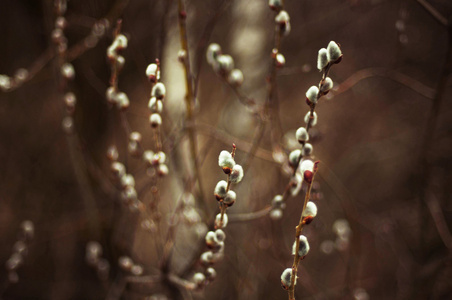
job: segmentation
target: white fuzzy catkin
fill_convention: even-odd
[[[306,98],[311,102],[315,104],[316,102],[317,104],[318,98],[319,90],[317,86],[311,86],[306,93]]]
[[[317,67],[320,71],[321,70],[327,66],[329,61],[328,58],[328,52],[326,48],[321,48],[318,52]]]
[[[300,142],[298,143],[303,143],[308,141],[309,139],[309,135],[305,128],[306,127],[301,127],[297,129],[296,134],[296,139]]]
[[[289,165],[293,167],[295,167],[298,163],[300,158],[301,152],[301,150],[297,149],[295,150],[293,150],[289,155]]]
[[[128,40],[127,37],[122,34],[120,34],[115,38],[114,43],[115,44],[117,49],[122,49],[127,48],[128,44]]]
[[[161,100],[165,97],[166,93],[166,89],[164,84],[160,82],[157,82],[152,89],[151,94],[152,97],[156,97],[157,99]]]
[[[281,68],[282,67],[284,66],[286,61],[284,55],[280,53],[278,53],[275,58],[277,67]]]
[[[269,215],[271,219],[275,221],[281,219],[283,215],[283,213],[282,209],[278,208],[277,208],[270,210],[270,215]]]
[[[317,207],[315,203],[311,201],[309,201],[306,206],[302,214],[303,217],[310,217],[314,218],[317,214]]]
[[[206,54],[207,62],[211,65],[213,66],[216,62],[217,58],[221,53],[221,48],[218,44],[214,43],[213,43],[209,45]]]
[[[340,47],[338,46],[336,42],[332,41],[331,40],[327,47],[328,61],[332,63],[333,63],[337,61],[340,57],[342,54]]]
[[[281,283],[283,288],[287,290],[290,286],[291,285],[292,273],[292,268],[286,268],[283,272],[281,276]]]
[[[320,87],[320,91],[323,93],[325,93],[332,89],[333,87],[333,82],[331,78],[330,77],[326,77],[323,83]]]
[[[311,123],[311,125],[312,127],[316,125],[317,123],[317,116],[316,112],[313,112],[313,119]],[[308,124],[308,123],[310,119],[310,115],[311,115],[310,111],[308,111],[304,118],[305,123]]]
[[[291,28],[290,23],[290,19],[289,15],[286,11],[282,10],[281,10],[275,18],[275,22],[278,24],[281,31],[284,35],[288,35],[290,32]]]
[[[304,235],[300,235],[299,240],[299,244],[298,255],[301,257],[303,257],[307,255],[310,249],[310,247],[307,239]],[[292,248],[292,255],[295,255],[296,249],[296,241],[295,241]]]
[[[158,65],[154,63],[151,64],[150,63],[146,69],[146,75],[149,79],[151,82],[155,82],[159,80],[160,80],[160,72],[158,69]]]
[[[155,128],[159,127],[162,123],[162,119],[159,113],[154,113],[150,115],[149,120],[151,127]]]
[[[284,209],[286,205],[285,204],[282,195],[275,195],[271,203],[273,208],[279,208]]]
[[[268,4],[271,9],[274,10],[278,10],[282,9],[282,1],[280,0],[269,0]]]
[[[303,156],[307,156],[311,155],[311,154],[313,150],[313,146],[309,143],[305,143],[301,151],[301,152]]]
[[[148,103],[148,107],[151,112],[154,113],[161,113],[163,109],[163,105],[161,100],[159,100],[155,97],[151,97]]]
[[[198,286],[199,286],[203,285],[206,279],[204,274],[199,272],[197,273],[195,273],[193,277],[193,282]]]
[[[230,73],[227,80],[229,81],[227,82],[233,86],[241,86],[243,83],[244,79],[242,71],[238,69],[233,69]]]
[[[229,178],[230,182],[234,183],[238,183],[243,179],[244,173],[243,169],[241,165],[236,164],[232,169],[231,173]]]
[[[226,197],[227,193],[226,188],[227,190],[227,182],[223,180],[222,180],[218,182],[214,190],[214,194],[217,198],[218,200],[223,199]]]
[[[218,163],[221,168],[225,171],[228,171],[225,173],[229,174],[232,169],[236,164],[233,158],[231,153],[225,150],[221,151],[218,159]]]
[[[306,170],[307,171],[313,172],[314,166],[314,162],[312,160],[308,159],[304,159],[300,162],[299,169],[301,174],[304,174]]]
[[[236,199],[236,193],[234,191],[230,190],[229,190],[223,200],[223,203],[228,206],[232,206],[235,203]]]
[[[214,65],[217,72],[222,72],[227,74],[228,73],[233,70],[234,66],[234,62],[233,58],[229,55],[218,55],[216,62],[218,63],[214,64]]]
[[[226,213],[225,212],[223,216],[223,220],[221,223],[221,215],[220,213],[216,215],[215,222],[215,227],[218,229],[225,228],[227,226],[228,222],[228,217]]]

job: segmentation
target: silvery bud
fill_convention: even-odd
[[[224,199],[223,198],[223,203],[229,207],[233,205],[235,203],[236,199],[236,193],[234,191],[230,190],[229,190],[226,195]]]
[[[210,65],[214,66],[219,55],[221,55],[221,48],[218,44],[214,43],[213,43],[209,45],[206,54],[207,61]]]
[[[312,127],[316,125],[317,123],[317,116],[316,112],[313,112],[311,124]],[[304,118],[305,123],[308,124],[310,120],[311,116],[311,112],[307,112],[307,113]]]
[[[321,70],[327,66],[329,61],[328,60],[328,53],[327,49],[323,48],[318,51],[317,69]]]
[[[286,268],[283,272],[281,276],[281,283],[282,287],[286,290],[288,290],[291,284],[292,276],[292,268]]]
[[[227,82],[233,86],[241,86],[244,80],[243,74],[241,70],[237,69],[233,69],[230,73],[227,80],[229,81]]]
[[[312,219],[316,217],[317,213],[317,207],[315,203],[311,201],[309,201],[306,206],[306,207],[303,212],[302,215],[306,224],[309,224],[312,220]]]
[[[307,255],[310,249],[310,247],[307,239],[304,235],[300,235],[299,240],[299,244],[298,255],[303,258],[303,257]],[[296,249],[296,242],[294,242],[292,249],[292,255],[295,255]]]
[[[316,104],[318,100],[319,88],[315,86],[311,86],[306,93],[306,98],[308,103],[312,103]]]
[[[301,154],[301,150],[297,149],[295,150],[293,150],[289,155],[289,165],[294,168],[295,167],[296,167],[299,162]]]
[[[235,165],[236,164],[233,158],[231,153],[225,150],[224,150],[220,152],[220,153],[218,161],[219,166],[222,168],[225,174],[230,174],[232,170],[232,169]]]
[[[152,89],[151,94],[152,97],[156,97],[157,99],[161,100],[165,97],[166,93],[166,89],[164,84],[160,82],[157,82]]]
[[[313,146],[309,143],[305,143],[302,148],[301,152],[303,156],[307,156],[311,155],[311,154],[313,150]]]
[[[298,143],[303,143],[308,141],[309,139],[309,135],[305,128],[303,127],[301,127],[297,129],[296,134],[296,139],[300,142]]]
[[[230,182],[234,183],[238,183],[243,179],[244,173],[243,169],[241,165],[236,164],[232,169],[231,173],[229,178]]]
[[[336,42],[332,41],[331,40],[327,47],[328,61],[331,63],[339,63],[342,57],[342,53],[340,48]]]
[[[149,120],[151,127],[156,128],[158,128],[162,123],[162,119],[159,113],[154,113],[150,115]]]
[[[163,105],[161,100],[159,100],[155,97],[151,97],[148,103],[148,107],[151,112],[154,113],[162,113]]]
[[[218,201],[225,198],[227,194],[227,190],[226,192],[227,186],[227,182],[223,180],[222,180],[217,183],[217,184],[214,191],[214,194]]]
[[[221,213],[220,213],[216,215],[215,222],[215,228],[219,229],[224,228],[227,226],[228,222],[228,217],[226,213],[224,213],[222,222],[221,219]]]
[[[322,84],[321,84],[320,88],[320,92],[324,94],[327,94],[333,87],[333,82],[330,77],[326,77]]]

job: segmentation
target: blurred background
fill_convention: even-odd
[[[336,87],[317,104],[318,124],[311,132],[314,159],[321,161],[313,196],[320,213],[304,231],[311,246],[310,254],[301,262],[296,290],[297,299],[452,299],[452,208],[451,193],[452,173],[451,30],[452,2],[445,0],[367,0],[285,1],[285,9],[290,15],[291,31],[280,44],[287,63],[277,73],[277,121],[267,121],[259,138],[260,119],[237,99],[237,95],[207,63],[204,54],[209,43],[219,43],[224,53],[230,54],[246,78],[239,91],[260,106],[266,101],[274,36],[274,13],[265,0],[186,0],[189,55],[196,86],[196,125],[202,192],[188,184],[194,175],[186,135],[183,68],[176,58],[180,48],[176,1],[69,1],[66,15],[67,56],[75,68],[75,79],[68,87],[78,98],[73,122],[77,135],[66,136],[61,124],[65,115],[58,77],[57,60],[51,36],[55,18],[53,1],[0,0],[0,148],[0,263],[0,297],[8,299],[288,299],[280,284],[281,272],[292,265],[291,249],[304,198],[303,192],[289,199],[282,218],[274,221],[266,214],[258,217],[249,213],[266,211],[275,195],[282,193],[290,179],[280,158],[299,146],[294,135],[308,110],[304,94],[311,85],[317,85],[321,77],[316,67],[318,50],[333,40],[340,44],[345,58],[329,72]],[[112,41],[115,19],[122,18],[122,31],[130,43],[122,54],[127,62],[119,77],[119,89],[129,95],[130,107],[125,114],[132,129],[142,133],[144,148],[154,148],[147,106],[151,87],[144,73],[148,64],[159,58],[167,92],[163,115],[163,148],[167,156],[169,175],[158,182],[161,195],[158,217],[163,234],[168,230],[175,207],[184,192],[189,192],[208,209],[196,205],[193,222],[178,222],[170,269],[185,280],[200,268],[194,263],[204,247],[204,237],[219,209],[212,192],[217,181],[226,179],[217,163],[219,152],[237,145],[236,162],[247,166],[244,180],[234,188],[238,202],[230,208],[224,259],[215,265],[217,279],[201,291],[186,293],[182,287],[160,280],[124,283],[127,274],[118,267],[118,258],[127,255],[143,268],[143,277],[159,278],[161,237],[143,227],[143,218],[120,202],[120,192],[110,174],[107,148],[114,143],[129,174],[134,175],[139,196],[146,203],[151,182],[141,161],[127,154],[127,141],[117,112],[109,107],[105,98],[111,72],[105,53]],[[104,267],[98,271],[86,262],[85,251],[88,241],[96,241],[101,244]],[[11,272],[11,257],[20,252],[20,265]],[[207,224],[196,221],[197,215],[208,220]]]

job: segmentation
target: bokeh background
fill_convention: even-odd
[[[402,0],[284,1],[291,18],[291,33],[283,39],[281,49],[287,64],[277,73],[279,122],[267,124],[255,156],[246,160],[260,122],[205,61],[205,48],[213,41],[234,58],[236,67],[242,70],[246,80],[240,90],[259,104],[265,102],[274,30],[274,13],[264,0],[189,0],[187,4],[187,22],[191,61],[197,84],[196,126],[204,191],[192,193],[207,204],[207,211],[199,213],[212,221],[219,208],[211,193],[216,182],[225,177],[217,165],[217,154],[237,143],[237,163],[250,162],[243,182],[235,188],[239,200],[229,211],[230,218],[268,208],[274,195],[282,193],[290,179],[273,157],[279,146],[285,154],[299,146],[293,136],[308,109],[303,98],[306,90],[321,79],[316,67],[317,52],[331,40],[340,43],[345,58],[330,73],[336,88],[317,105],[318,124],[311,133],[315,158],[321,162],[314,195],[320,213],[305,231],[311,246],[310,254],[302,261],[296,291],[297,299],[452,299],[452,210],[451,193],[452,173],[451,30],[452,2],[444,0],[426,1]],[[144,74],[147,65],[159,57],[168,94],[163,112],[164,149],[169,159],[170,175],[158,183],[162,194],[159,210],[164,233],[171,214],[192,175],[184,129],[184,77],[176,56],[180,48],[177,24],[177,1],[69,1],[67,10],[69,55],[77,75],[69,87],[78,97],[74,123],[80,141],[75,146],[61,128],[64,111],[58,85],[55,54],[51,40],[54,18],[53,1],[0,0],[0,75],[20,76],[26,68],[30,74],[19,88],[0,91],[0,263],[1,299],[285,299],[288,295],[280,286],[280,273],[292,264],[291,248],[304,194],[289,199],[282,220],[271,220],[268,215],[248,221],[232,222],[228,225],[224,260],[215,265],[219,277],[203,291],[185,294],[169,283],[130,283],[118,288],[124,275],[118,267],[118,256],[127,255],[144,267],[144,275],[158,275],[158,236],[141,229],[141,216],[128,210],[120,201],[119,192],[111,178],[106,152],[110,144],[116,144],[129,173],[134,175],[143,199],[150,184],[142,163],[127,155],[127,141],[116,113],[106,105],[105,95],[111,71],[104,53],[112,41],[112,27],[91,48],[85,41],[96,21],[107,17],[111,25],[120,16],[123,21],[122,31],[129,39],[129,46],[123,53],[127,63],[119,78],[119,88],[130,96],[131,104],[126,116],[132,128],[144,134],[143,146],[152,148],[152,133],[149,127],[147,103],[150,86]],[[203,232],[212,225],[179,223],[171,268],[187,280],[197,268],[186,270],[203,244]],[[21,225],[25,219],[34,223],[34,237],[28,244],[14,284],[6,267],[16,241],[22,238]],[[86,243],[98,240],[111,270],[102,279],[85,261]],[[280,129],[279,144],[272,144],[271,133]],[[79,173],[85,180],[76,180]]]

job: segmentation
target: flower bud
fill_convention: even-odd
[[[207,280],[212,281],[216,278],[217,274],[214,268],[210,267],[208,267],[205,272],[206,278]]]
[[[272,200],[272,202],[271,203],[273,208],[279,208],[284,209],[286,206],[282,195],[276,195]]]
[[[227,80],[228,80],[228,83],[232,85],[237,87],[242,85],[244,79],[242,71],[238,69],[233,69],[230,73]]]
[[[127,256],[121,256],[118,260],[119,267],[124,271],[129,272],[130,272],[134,264],[131,258]]]
[[[125,166],[121,163],[116,161],[111,164],[111,170],[114,175],[118,178],[122,178],[122,176],[124,176],[126,171]]]
[[[292,268],[286,268],[283,272],[281,276],[281,283],[282,287],[286,290],[288,290],[291,284],[292,276]]]
[[[166,89],[164,84],[160,82],[157,82],[152,89],[151,94],[152,97],[155,97],[160,100],[163,100],[166,94]]]
[[[134,187],[135,185],[135,180],[133,176],[134,175],[129,174],[125,174],[125,175],[121,177],[120,182],[123,188],[130,187]]]
[[[234,191],[230,190],[229,190],[226,195],[224,199],[223,198],[223,203],[229,207],[233,205],[235,203],[236,199],[236,193]]]
[[[225,228],[227,226],[228,222],[228,217],[226,213],[224,213],[222,222],[221,219],[221,213],[220,213],[216,215],[215,222],[215,228],[218,229]]]
[[[317,216],[317,207],[314,202],[310,201],[309,201],[306,206],[306,207],[303,211],[302,215],[306,224],[307,224],[311,223],[312,219]]]
[[[277,67],[280,68],[284,67],[286,60],[285,62],[285,58],[283,54],[279,53],[277,53],[275,58],[276,64]]]
[[[130,104],[130,102],[128,96],[123,92],[118,92],[116,96],[116,103],[118,108],[122,110],[124,110],[128,108]]]
[[[70,92],[69,92],[64,95],[64,100],[65,106],[67,111],[72,114],[74,112],[76,104],[76,97],[74,93]]]
[[[178,52],[178,61],[182,63],[184,63],[187,57],[187,53],[184,49],[180,49]]]
[[[308,103],[312,103],[316,104],[318,100],[319,88],[315,86],[311,86],[306,93],[306,98]]]
[[[340,48],[337,43],[333,42],[335,41],[330,41],[327,48],[328,60],[331,63],[336,63],[340,62],[341,56],[342,58],[342,53]]]
[[[61,74],[65,79],[70,80],[74,79],[75,75],[75,71],[73,65],[69,63],[66,63],[61,66]]]
[[[297,129],[296,134],[296,139],[300,142],[298,143],[303,143],[308,141],[309,139],[309,135],[305,128],[303,127],[301,127]]]
[[[327,66],[328,64],[328,53],[327,49],[323,48],[318,51],[317,69],[321,70]]]
[[[307,239],[304,235],[300,235],[299,240],[299,245],[298,254],[301,258],[305,257],[308,253],[310,249],[310,247]],[[294,242],[292,249],[292,255],[295,255],[296,251],[296,242]]]
[[[217,184],[214,191],[214,194],[218,201],[225,198],[227,194],[227,190],[226,192],[227,186],[227,182],[223,180],[222,180],[217,183]]]
[[[216,232],[210,231],[206,233],[205,239],[206,245],[210,248],[214,247],[218,242],[217,241],[215,233]]]
[[[120,34],[115,38],[114,43],[115,44],[117,49],[120,50],[127,48],[128,44],[128,40],[127,37],[122,34]]]
[[[222,168],[225,174],[230,174],[232,170],[232,169],[235,165],[236,164],[233,158],[231,153],[225,150],[224,150],[220,152],[220,153],[218,161],[219,166]]]
[[[205,266],[207,266],[213,264],[214,260],[213,252],[211,251],[207,251],[203,253],[202,253],[200,257],[200,262]]]
[[[311,154],[313,150],[313,146],[309,143],[305,143],[303,146],[303,147],[301,151],[302,156],[307,156],[311,155]]]
[[[224,242],[225,238],[226,240],[226,235],[224,231],[220,229],[217,229],[215,232],[215,237],[218,242]]]
[[[270,210],[270,215],[269,215],[271,219],[275,221],[281,219],[283,215],[283,213],[282,209],[278,208],[277,208]]]
[[[162,119],[159,113],[154,113],[150,115],[149,120],[150,124],[152,128],[158,128],[162,123]]]
[[[301,154],[301,150],[297,149],[295,150],[293,150],[289,155],[289,165],[294,168],[298,165],[300,158]]]
[[[224,74],[228,74],[234,67],[234,62],[233,58],[229,55],[220,55],[217,57],[216,64],[214,64],[215,70],[217,72],[224,75]]]
[[[324,94],[326,94],[331,90],[333,86],[333,82],[330,77],[326,77],[324,81],[321,85],[320,88],[320,92]]]
[[[153,113],[162,113],[163,105],[161,100],[157,100],[157,98],[155,97],[151,97],[148,103],[148,109]]]
[[[195,273],[193,277],[193,281],[196,285],[198,288],[202,287],[205,282],[206,278],[204,274],[197,272],[199,273]]]
[[[221,48],[218,44],[214,43],[213,43],[209,45],[206,54],[207,61],[210,65],[214,66],[219,55],[221,55]]]
[[[311,127],[315,126],[317,123],[317,116],[316,112],[313,112],[311,124]],[[309,111],[308,111],[304,118],[305,123],[308,124],[310,120],[311,116],[311,112]]]
[[[271,9],[277,11],[281,10],[282,8],[282,1],[280,0],[269,0],[268,4],[270,8]]]
[[[229,178],[230,182],[234,183],[238,183],[243,179],[244,173],[243,169],[241,165],[236,164],[232,169],[231,173]]]
[[[151,64],[150,63],[146,69],[146,75],[150,81],[150,82],[155,83],[160,79],[160,73],[158,69],[158,65],[154,63]]]
[[[138,276],[142,275],[143,271],[143,267],[139,265],[134,264],[131,269],[130,271],[132,275],[137,276]]]
[[[168,166],[165,164],[159,164],[158,169],[157,167],[157,172],[160,177],[164,177],[164,176],[168,175],[169,171]]]
[[[285,35],[288,35],[290,32],[291,27],[290,26],[290,19],[289,15],[286,11],[282,10],[281,10],[275,18],[275,21],[279,27],[280,32]]]

